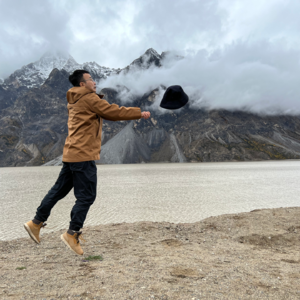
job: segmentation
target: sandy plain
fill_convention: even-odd
[[[108,224],[84,228],[86,243],[81,244],[85,252],[83,256],[78,256],[67,249],[60,239],[61,231],[48,233],[44,228],[41,245],[35,244],[29,237],[0,242],[0,299],[161,299],[300,299],[300,259],[299,255],[300,207],[284,208],[256,210],[247,213],[231,214],[210,217],[200,222],[192,223],[145,222]],[[87,256],[101,256],[102,260],[88,261]]]
[[[194,223],[209,217],[233,213],[248,212],[255,209],[283,207],[294,207],[299,205],[300,182],[300,161],[287,160],[282,161],[207,163],[195,164],[188,163],[182,164],[144,164],[122,165],[98,165],[98,186],[97,197],[87,216],[85,226],[126,222],[131,223],[143,221],[181,223]],[[37,208],[44,197],[55,182],[60,171],[61,167],[28,167],[24,168],[0,168],[0,240],[8,240],[28,236],[21,225],[34,217]],[[68,228],[70,217],[70,212],[76,200],[72,191],[54,207],[48,220],[47,232]]]

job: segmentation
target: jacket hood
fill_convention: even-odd
[[[87,94],[91,93],[95,93],[90,90],[84,87],[74,87],[70,89],[69,89],[67,93],[67,100],[69,104],[73,104],[77,102],[80,98]]]
[[[83,96],[90,93],[95,93],[84,87],[74,87],[69,90],[68,89],[67,96],[67,100],[69,104],[73,104],[75,103]],[[100,94],[96,94],[102,99],[103,99],[104,95]]]

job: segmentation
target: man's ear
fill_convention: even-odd
[[[80,82],[80,87],[86,86],[85,85],[85,83],[84,82]]]

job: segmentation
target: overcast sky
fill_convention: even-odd
[[[142,54],[149,48],[153,48],[160,53],[167,50],[174,50],[185,55],[186,59],[181,63],[160,73],[157,77],[161,81],[165,78],[165,84],[181,83],[192,93],[199,91],[197,103],[204,103],[213,99],[213,107],[224,106],[225,102],[233,107],[238,100],[240,106],[248,106],[251,98],[251,107],[255,107],[255,101],[259,102],[264,101],[264,107],[271,102],[280,103],[286,96],[291,103],[284,105],[285,110],[300,109],[299,99],[300,95],[299,83],[300,79],[299,63],[300,1],[290,0],[121,0],[84,0],[50,0],[12,0],[8,1],[0,0],[0,77],[4,77],[24,65],[37,60],[46,50],[60,50],[70,53],[78,63],[93,61],[108,67],[123,68]],[[150,74],[147,78],[154,86],[157,82]]]

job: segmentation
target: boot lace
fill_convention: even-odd
[[[82,233],[83,232],[76,232],[75,237],[75,238],[77,242],[77,244],[80,243],[79,240],[80,238],[80,241],[85,242],[87,241],[83,238]]]
[[[44,228],[47,224],[44,222],[43,223],[38,225],[40,228],[40,229]]]
[[[44,222],[41,226],[41,228],[43,228],[48,224]]]

